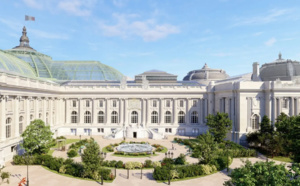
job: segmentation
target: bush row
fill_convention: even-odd
[[[85,178],[89,178],[85,173],[84,166],[80,163],[74,162],[74,160],[72,159],[66,159],[53,157],[50,155],[36,155],[30,156],[28,159],[26,156],[14,155],[13,160],[14,164],[19,165],[26,165],[28,160],[28,165],[42,165],[47,167],[52,170],[56,171],[60,173],[67,174],[76,177]],[[114,179],[114,177],[111,173],[111,171],[112,170],[103,168],[99,170],[99,173],[102,172],[103,178],[105,180],[110,180]]]
[[[178,166],[171,168],[167,166],[157,167],[154,170],[153,174],[153,178],[157,180],[168,180],[169,176],[171,180],[172,179],[182,179],[184,178],[198,176],[211,174],[217,170],[216,166],[212,165],[187,165],[183,166]]]
[[[124,164],[123,161],[119,161],[113,160],[110,161],[108,160],[104,161],[103,160],[102,166],[109,167],[123,168],[127,169],[142,168],[140,167],[146,168],[150,168],[157,167],[157,166],[161,167],[161,163],[159,162],[153,162],[150,160],[145,160],[145,162],[143,164],[139,162],[128,162]]]

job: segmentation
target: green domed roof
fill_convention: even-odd
[[[44,54],[38,52],[29,46],[29,40],[27,36],[26,28],[24,26],[22,34],[23,34],[20,40],[20,45],[15,47],[7,52],[21,59],[29,64],[33,68],[36,73],[37,77],[38,77],[56,80],[91,80],[114,81],[120,81],[124,75],[112,67],[103,64],[97,61],[53,61],[51,57]]]
[[[0,50],[0,71],[4,71],[9,73],[16,74],[23,76],[30,77],[36,77],[36,75],[33,68],[27,63],[24,61],[4,51]]]

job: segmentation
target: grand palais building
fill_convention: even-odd
[[[227,112],[233,123],[232,131],[227,135],[228,139],[241,144],[245,143],[246,134],[259,129],[260,120],[265,114],[274,122],[276,117],[282,112],[290,116],[299,114],[300,82],[300,62],[283,59],[280,53],[277,60],[260,66],[256,61],[252,66],[252,72],[234,77],[227,75],[223,69],[213,69],[204,63],[201,69],[191,69],[182,80],[178,80],[176,75],[161,71],[155,70],[144,72],[135,76],[134,80],[127,80],[125,75],[113,68],[97,61],[53,61],[51,57],[41,53],[30,47],[25,26],[18,46],[8,50],[0,50],[0,164],[12,159],[13,155],[19,152],[20,136],[33,119],[42,119],[51,129],[55,136],[67,135],[82,136],[102,136],[106,138],[146,138],[161,139],[171,135],[195,136],[207,131],[206,116],[218,112]]]

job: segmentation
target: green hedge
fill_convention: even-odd
[[[156,167],[154,170],[153,175],[153,179],[162,181],[163,180],[167,180],[169,177],[169,175],[171,179],[175,179],[176,178],[181,179],[191,177],[200,176],[210,174],[216,171],[217,170],[215,166],[213,165],[197,165],[191,164],[193,165],[178,166],[171,168],[171,170],[167,167],[169,166]]]
[[[71,175],[71,176],[83,178],[85,177],[84,171],[85,172],[83,165],[80,163],[74,162],[74,160],[72,159],[65,159],[61,158],[53,157],[50,155],[34,155],[30,157],[29,158],[29,165],[42,165],[47,167],[52,170],[62,173]],[[23,156],[15,155],[13,159],[15,165],[26,165],[27,160],[27,156]],[[111,174],[111,170],[109,169],[103,169],[103,168],[99,170],[99,174],[102,172],[104,180],[113,180],[114,178],[115,177]]]

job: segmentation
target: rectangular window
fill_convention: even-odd
[[[117,107],[117,101],[115,100],[113,100],[113,107]]]
[[[153,100],[153,107],[157,107],[157,101],[155,100]]]
[[[168,128],[165,128],[165,132],[168,133]]]
[[[169,133],[172,133],[172,129],[170,127],[169,129]]]
[[[180,107],[184,107],[184,103],[183,100],[180,100]]]
[[[193,100],[193,107],[197,107],[197,100]]]
[[[76,102],[77,104],[76,100],[71,101],[73,102],[73,107],[76,107]]]
[[[103,105],[103,100],[100,100],[99,103],[99,107],[101,107],[102,109]]]
[[[166,107],[170,107],[170,100],[167,100],[166,103]]]

